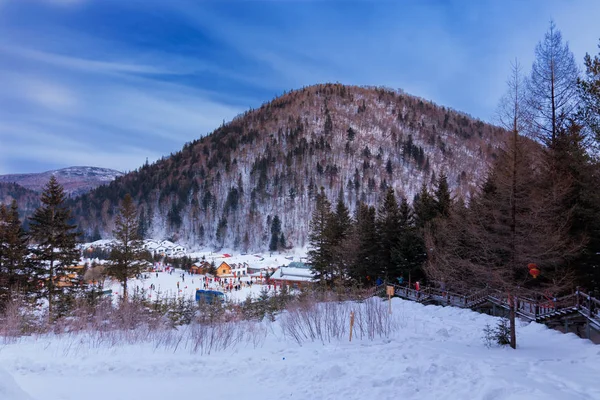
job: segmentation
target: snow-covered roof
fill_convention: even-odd
[[[276,280],[299,281],[313,281],[314,274],[312,270],[304,268],[285,267],[281,267],[274,272],[270,279]]]

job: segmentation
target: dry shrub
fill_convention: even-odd
[[[372,297],[360,302],[345,301],[341,302],[334,300],[339,297],[339,293],[316,293],[315,297],[305,296],[294,301],[289,304],[286,312],[282,314],[280,320],[282,329],[285,336],[290,338],[301,344],[307,341],[320,341],[324,343],[345,338],[349,336],[349,323],[351,311],[355,312],[354,329],[354,336],[360,339],[366,338],[372,340],[378,337],[388,337],[398,326],[388,312],[388,306],[380,298]]]

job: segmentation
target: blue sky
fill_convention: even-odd
[[[0,0],[0,174],[41,171],[75,165],[91,165],[127,171],[181,149],[184,143],[199,138],[248,108],[255,107],[287,90],[324,82],[395,87],[493,123],[497,102],[504,91],[511,60],[518,58],[527,69],[532,64],[534,48],[553,18],[580,63],[586,52],[596,53],[600,32],[597,17],[600,13],[600,1],[468,1],[290,1],[114,0]]]

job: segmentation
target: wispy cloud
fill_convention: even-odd
[[[327,81],[364,85],[380,85],[401,89],[491,121],[511,62],[517,56],[526,67],[532,63],[534,46],[542,37],[553,17],[579,60],[586,51],[596,51],[598,32],[589,32],[600,12],[600,3],[591,0],[566,2],[556,0],[489,2],[440,1],[414,2],[273,1],[269,2],[169,0],[0,0],[0,172],[24,172],[85,163],[128,170],[180,149],[183,143],[200,137],[247,108],[254,107],[285,90]]]

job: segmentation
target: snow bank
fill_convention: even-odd
[[[0,399],[5,400],[31,400],[31,397],[24,392],[15,382],[13,378],[7,372],[0,368]]]
[[[283,333],[281,318],[273,323],[265,322],[264,339],[258,346],[240,345],[207,355],[192,353],[182,347],[168,350],[149,343],[97,343],[92,347],[79,345],[83,341],[77,336],[26,338],[17,343],[5,345],[0,354],[0,361],[20,385],[41,400],[129,400],[190,399],[194,398],[259,400],[284,398],[303,399],[394,399],[437,400],[447,399],[516,400],[581,400],[600,399],[600,348],[572,334],[565,335],[535,323],[519,323],[517,327],[518,350],[485,347],[481,338],[484,325],[497,323],[496,318],[466,310],[448,307],[428,306],[393,298],[392,316],[398,327],[387,338],[371,340],[348,339],[297,343]]]

